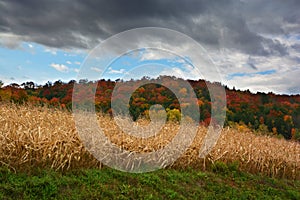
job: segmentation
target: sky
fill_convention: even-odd
[[[266,1],[254,0],[211,1],[193,0],[186,1],[172,0],[143,0],[119,1],[115,0],[105,1],[54,0],[50,1],[19,0],[0,0],[0,79],[6,84],[33,81],[41,85],[49,81],[55,81],[59,79],[66,82],[77,77],[78,73],[93,49],[114,35],[131,29],[145,27],[159,27],[174,30],[187,35],[202,46],[220,73],[222,83],[226,85],[244,90],[248,89],[253,92],[272,92],[280,94],[300,94],[300,1],[294,0],[283,1],[279,0]],[[174,72],[181,74],[187,64],[177,57],[163,57],[161,53],[154,53],[144,49],[134,55],[125,55],[118,59],[113,65],[108,67],[104,76],[113,80],[127,76],[131,66],[156,61],[156,63],[171,66],[170,76]],[[202,77],[198,77],[192,72],[183,73],[185,77],[197,79]],[[185,47],[190,48],[180,43],[173,48],[176,52]],[[95,73],[100,72],[96,65],[89,69]],[[164,46],[172,41],[160,41]],[[189,60],[189,55],[180,55]],[[117,44],[114,48],[118,48]]]

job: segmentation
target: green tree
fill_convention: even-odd
[[[168,108],[166,109],[167,113],[167,119],[170,121],[178,121],[178,123],[181,119],[181,113],[179,109],[172,109],[172,110]]]

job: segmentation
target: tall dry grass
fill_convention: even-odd
[[[30,171],[39,168],[51,168],[62,171],[79,168],[89,168],[94,167],[101,168],[102,164],[93,157],[85,148],[81,142],[77,134],[72,114],[69,112],[42,107],[26,106],[20,106],[9,104],[0,104],[0,165],[8,167],[15,171]],[[249,131],[242,132],[234,129],[223,128],[221,136],[216,145],[205,159],[200,159],[198,156],[202,141],[206,133],[206,127],[199,127],[197,134],[193,143],[187,150],[171,167],[178,168],[192,167],[194,168],[205,169],[217,161],[221,161],[227,163],[238,162],[241,170],[257,173],[262,173],[270,176],[283,177],[295,179],[300,179],[300,144],[296,142],[264,136],[259,136]],[[110,117],[99,115],[99,123],[102,128],[111,141],[123,148],[129,150],[141,152],[148,152],[162,148],[170,142],[179,129],[179,125],[175,123],[167,123],[157,136],[146,139],[139,139],[122,132]],[[142,120],[136,123],[144,124],[149,123]]]

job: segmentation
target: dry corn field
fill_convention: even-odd
[[[69,112],[42,107],[26,106],[19,106],[8,104],[0,104],[0,165],[5,166],[15,171],[30,171],[39,168],[51,168],[62,171],[80,168],[101,168],[102,164],[93,157],[85,148],[81,142],[77,134],[72,114]],[[206,127],[199,127],[197,134],[192,144],[182,156],[170,167],[179,168],[184,168],[188,167],[204,169],[217,161],[221,161],[226,163],[230,163],[235,161],[239,163],[239,169],[254,173],[260,173],[271,176],[295,179],[300,179],[300,144],[296,142],[264,136],[259,136],[249,131],[242,132],[234,129],[224,128],[220,137],[216,145],[205,159],[200,159],[198,155],[204,137],[206,133]],[[99,124],[104,130],[107,137],[113,142],[119,146],[129,150],[141,152],[149,152],[163,147],[170,142],[179,129],[179,125],[174,123],[167,123],[157,136],[146,139],[140,139],[127,135],[121,131],[109,116],[99,116]],[[144,120],[137,122],[141,124],[148,124]]]

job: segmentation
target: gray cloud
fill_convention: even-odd
[[[257,68],[254,63],[255,63],[255,60],[250,57],[249,56],[247,63],[247,65],[251,67],[252,69],[257,70]]]
[[[291,46],[292,48],[299,52],[300,52],[300,43],[296,44],[295,44]]]
[[[282,35],[300,32],[300,8],[299,1],[221,1],[217,2],[193,0],[189,1],[169,0],[164,1],[156,0],[147,0],[143,1],[135,0],[125,2],[116,0],[106,1],[94,1],[90,0],[84,1],[75,0],[63,1],[59,0],[47,1],[43,0],[39,1],[29,0],[20,1],[16,0],[0,1],[0,33],[10,34],[22,40],[36,42],[50,47],[63,48],[79,48],[88,49],[92,48],[102,40],[119,32],[138,27],[155,26],[170,28],[185,33],[201,43],[208,46],[235,49],[250,55],[288,55],[287,47],[279,41],[264,37],[265,34],[275,34]],[[16,47],[15,43],[6,41],[1,44],[10,47]]]

